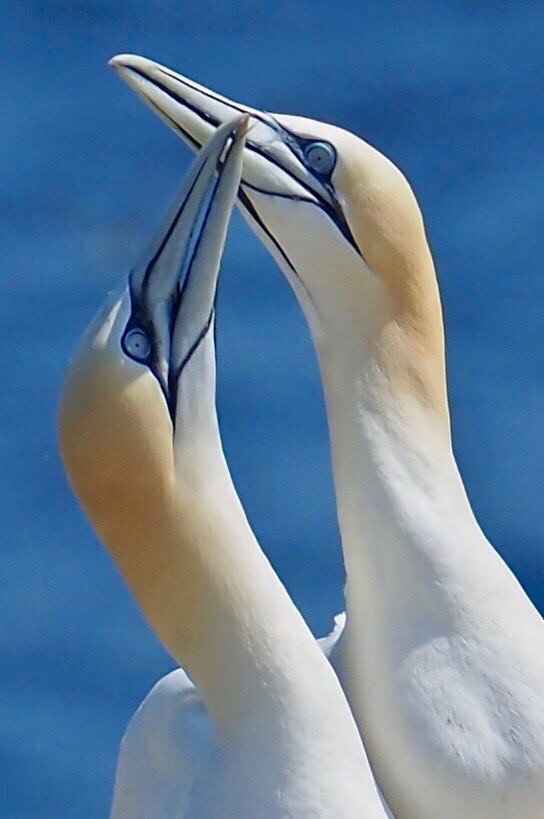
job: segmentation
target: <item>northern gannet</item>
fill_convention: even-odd
[[[293,287],[309,323],[320,365],[328,416],[339,521],[347,576],[346,601],[347,623],[332,658],[357,721],[377,780],[397,819],[535,819],[544,815],[544,624],[512,572],[487,541],[474,517],[452,452],[446,385],[442,311],[434,267],[418,205],[407,180],[389,160],[356,136],[336,127],[299,117],[268,114],[231,101],[145,58],[122,54],[111,62],[122,78],[195,149],[227,118],[246,111],[254,125],[246,146],[238,205],[252,228],[268,247]]]
[[[338,679],[255,540],[233,486],[223,453],[216,415],[214,323],[217,276],[227,225],[239,182],[248,116],[239,117],[220,127],[198,155],[163,228],[142,263],[131,271],[127,285],[107,302],[86,333],[70,367],[61,400],[60,437],[63,459],[74,491],[157,635],[194,681],[199,696],[181,669],[163,679],[139,709],[127,731],[120,757],[112,813],[115,819],[229,818],[329,817],[383,819],[386,815],[374,783],[358,731]]]

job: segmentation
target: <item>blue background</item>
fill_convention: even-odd
[[[543,609],[544,478],[543,401],[544,284],[542,258],[544,169],[543,150],[544,9],[541,2],[431,1],[366,3],[316,0],[141,2],[61,0],[2,2],[0,109],[1,293],[0,514],[1,528],[0,643],[0,817],[99,817],[107,814],[118,743],[129,716],[153,682],[174,665],[150,633],[70,493],[58,457],[55,428],[56,403],[66,364],[87,322],[145,244],[188,165],[191,154],[114,75],[105,63],[115,52],[132,51],[152,57],[229,96],[259,108],[329,120],[356,132],[390,156],[407,173],[420,200],[437,264],[445,308],[455,448],[475,510],[487,534],[514,569],[537,604]],[[219,403],[226,451],[239,491],[260,540],[313,629],[323,634],[342,605],[342,577],[323,403],[312,348],[296,301],[264,249],[236,214],[225,254],[219,306]]]

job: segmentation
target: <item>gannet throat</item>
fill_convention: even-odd
[[[544,803],[544,628],[542,619],[504,563],[485,538],[472,513],[452,451],[445,374],[444,337],[438,286],[421,214],[408,182],[389,160],[354,135],[336,127],[298,117],[266,115],[230,101],[144,58],[124,54],[111,62],[124,80],[194,147],[201,144],[232,111],[244,110],[257,124],[244,155],[239,207],[287,276],[305,312],[317,349],[326,399],[339,518],[347,576],[347,620],[334,659],[382,791],[398,819],[538,819]]]

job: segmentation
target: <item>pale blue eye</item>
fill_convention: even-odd
[[[133,328],[124,336],[124,347],[127,353],[132,357],[140,361],[146,361],[149,357],[151,350],[151,345],[145,333],[140,328]]]
[[[304,154],[307,166],[313,171],[323,175],[327,175],[331,173],[336,163],[336,153],[332,145],[325,142],[317,141],[307,145],[304,150]]]

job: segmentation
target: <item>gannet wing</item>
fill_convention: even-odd
[[[194,686],[182,669],[177,669],[158,681],[150,691],[133,716],[127,728],[120,747],[110,819],[177,819],[185,814],[185,807],[194,783],[214,748],[211,724],[203,704]]]

